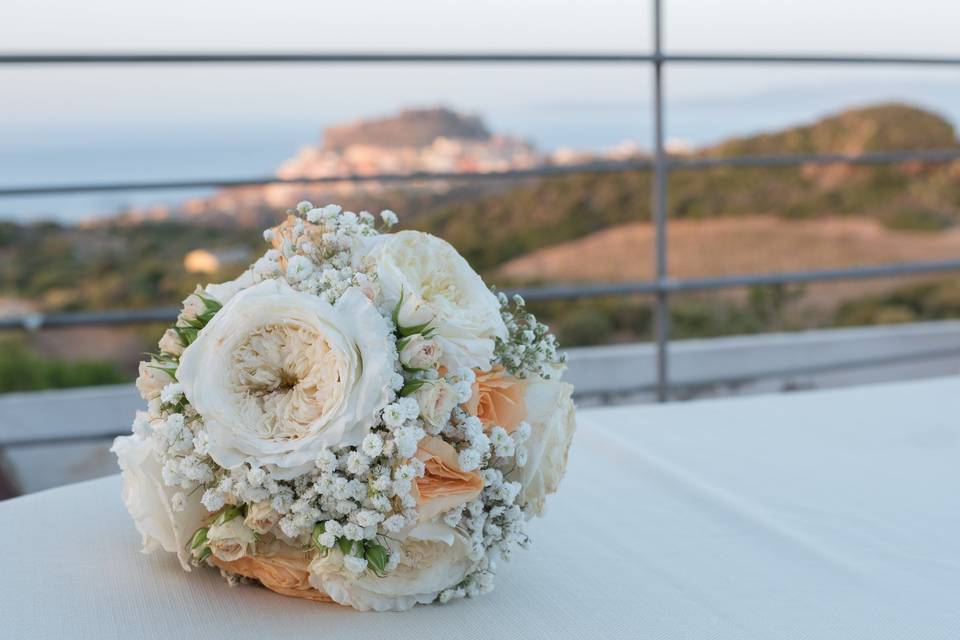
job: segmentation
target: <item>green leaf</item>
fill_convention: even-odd
[[[401,389],[399,393],[400,397],[405,397],[410,395],[414,393],[418,390],[425,385],[430,382],[426,380],[411,380],[404,385]]]
[[[395,326],[399,327],[398,319],[400,310],[403,300],[403,291],[402,288],[399,299],[391,314],[391,318]]]
[[[428,370],[427,368],[417,368],[409,367],[405,365],[402,365],[403,371],[409,374],[414,374],[424,372]]]
[[[414,335],[423,333],[428,327],[431,321],[428,322],[410,327],[400,327],[398,324],[398,329],[401,335],[405,337],[409,337]]]
[[[168,375],[171,379],[176,380],[175,374],[176,372],[177,366],[173,365],[166,365],[160,362],[156,361],[152,361],[148,366],[155,369],[163,372]]]
[[[204,303],[208,313],[212,315],[214,314],[222,308],[222,304],[218,301],[213,298],[206,295],[198,295]]]
[[[198,331],[202,329],[205,325],[205,322],[198,316],[194,318],[189,320],[183,320],[181,321],[186,322],[189,327]]]
[[[190,326],[174,326],[173,328],[177,333],[184,345],[188,346],[195,341],[199,332],[198,328]]]
[[[164,366],[164,368],[171,368],[175,370],[179,363],[179,357],[165,352],[161,352],[157,353],[143,353],[142,355],[147,356],[157,363]]]
[[[364,556],[370,566],[377,575],[384,575],[386,565],[389,560],[389,553],[386,548],[378,544],[373,544],[367,546]]]
[[[189,543],[189,549],[194,550],[206,543],[208,534],[208,528],[204,527],[197,530],[192,537]]]
[[[230,506],[220,513],[214,522],[215,525],[223,525],[239,516],[243,515],[243,508],[240,506]]]
[[[342,553],[346,555],[350,553],[353,547],[353,542],[345,537],[341,537],[337,539],[337,543]]]
[[[212,553],[212,549],[208,546],[204,547],[202,551],[198,557],[198,562],[202,562],[208,558]]]

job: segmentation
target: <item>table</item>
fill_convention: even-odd
[[[281,597],[249,584],[230,589],[212,570],[186,575],[169,555],[139,555],[139,538],[120,501],[118,476],[82,483],[0,503],[0,544],[4,567],[0,593],[0,636],[14,638],[388,638],[392,639],[597,638],[725,638],[956,639],[960,631],[960,377],[902,384],[658,406],[604,408],[582,412],[565,485],[548,505],[547,517],[532,524],[533,548],[501,567],[497,590],[487,597],[397,614],[365,613]]]

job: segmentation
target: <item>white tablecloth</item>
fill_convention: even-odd
[[[278,596],[255,586],[228,587],[213,570],[186,575],[169,555],[139,555],[139,538],[120,501],[117,476],[0,503],[0,638],[387,638],[391,640],[529,638],[720,638],[957,639],[960,627],[960,378],[907,384],[652,407],[626,407],[583,411],[564,486],[549,505],[547,517],[533,524],[534,547],[501,568],[496,591],[487,597],[397,614],[362,613]]]

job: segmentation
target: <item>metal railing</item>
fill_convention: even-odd
[[[840,269],[719,276],[712,278],[671,279],[667,267],[667,226],[668,176],[671,171],[731,167],[767,167],[836,164],[881,164],[914,161],[948,163],[960,159],[960,149],[895,151],[857,155],[835,154],[680,158],[667,156],[664,141],[664,67],[674,64],[735,64],[960,66],[960,57],[942,56],[739,54],[679,54],[663,52],[662,0],[653,0],[653,47],[650,53],[548,53],[526,52],[481,53],[424,52],[342,53],[295,52],[265,53],[0,53],[0,65],[269,64],[313,63],[320,64],[608,64],[651,65],[653,72],[653,157],[622,162],[602,162],[487,173],[424,173],[353,175],[284,179],[270,176],[229,179],[199,179],[71,184],[26,185],[0,188],[0,197],[31,196],[94,192],[232,187],[277,184],[316,184],[346,182],[403,182],[437,180],[502,180],[552,176],[580,172],[603,172],[633,170],[653,170],[651,211],[655,227],[654,279],[650,281],[550,286],[516,290],[531,300],[544,300],[645,293],[655,298],[655,339],[657,351],[656,397],[661,401],[670,399],[669,356],[670,329],[669,300],[673,293],[753,286],[889,277],[960,271],[960,257],[955,260],[906,263]],[[175,308],[30,316],[0,320],[0,329],[164,321],[177,317]]]

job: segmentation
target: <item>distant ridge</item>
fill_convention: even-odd
[[[366,144],[382,147],[422,147],[430,145],[435,139],[441,137],[474,140],[488,139],[491,134],[479,117],[460,114],[443,107],[419,109],[405,109],[395,116],[359,121],[327,128],[323,136],[323,149],[333,151],[341,151],[349,146]]]
[[[793,127],[781,131],[751,136],[733,138],[703,150],[701,155],[714,156],[799,154],[842,153],[856,155],[867,153],[909,149],[944,149],[958,146],[955,131],[949,122],[935,113],[902,103],[888,103],[853,109],[825,117],[810,124]]]

